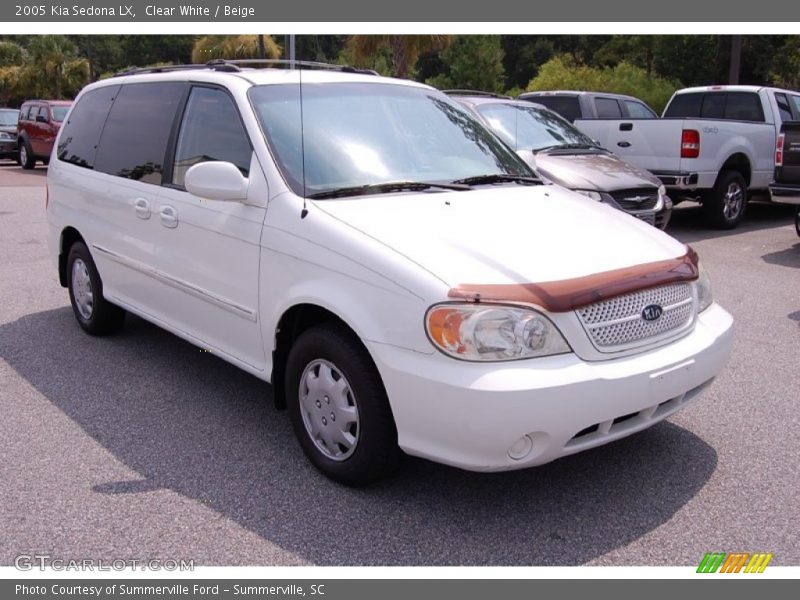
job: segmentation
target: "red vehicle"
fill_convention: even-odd
[[[24,102],[21,106],[17,130],[19,162],[24,169],[33,169],[38,159],[47,164],[57,135],[71,105],[72,101],[50,100],[31,100]]]

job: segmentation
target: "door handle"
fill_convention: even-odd
[[[178,224],[178,216],[177,212],[175,208],[167,205],[168,206],[162,206],[160,210],[160,214],[162,225],[168,228],[176,228]]]
[[[136,198],[133,202],[134,209],[137,217],[141,219],[149,219],[151,215],[150,202],[144,198]]]
[[[621,141],[617,143],[618,146],[622,148],[627,148],[631,146],[631,143],[626,141]]]
[[[633,127],[633,123],[621,123],[619,126],[619,130],[622,131],[632,131]]]

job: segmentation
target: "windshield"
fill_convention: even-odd
[[[596,147],[595,142],[557,114],[547,109],[503,103],[486,103],[475,108],[498,135],[505,141],[517,150],[537,150],[565,145],[582,145]]]
[[[261,85],[251,88],[249,94],[262,128],[285,179],[296,194],[317,195],[339,189],[393,182],[448,182],[481,175],[500,174],[532,176],[531,172],[523,162],[474,118],[441,94],[432,90],[404,85],[375,83],[302,84],[302,128],[301,132],[300,86],[296,84]]]
[[[52,114],[52,120],[59,122],[63,122],[64,118],[65,118],[69,108],[68,106],[54,106],[51,108]]]
[[[2,110],[0,113],[0,126],[14,126],[17,124],[18,120],[19,111],[15,110]]]

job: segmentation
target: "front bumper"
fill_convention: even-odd
[[[473,471],[504,471],[538,465],[627,436],[652,425],[687,405],[713,380],[726,363],[732,348],[732,317],[716,303],[699,315],[693,332],[668,345],[638,355],[590,363],[573,354],[503,363],[473,363],[455,360],[440,353],[422,354],[383,344],[367,343],[384,381],[397,426],[399,446],[407,453]]]
[[[17,140],[11,141],[0,141],[0,157],[14,157],[18,154],[18,149]]]
[[[793,185],[772,183],[769,187],[770,197],[772,201],[776,203],[796,205],[800,206],[800,185]]]

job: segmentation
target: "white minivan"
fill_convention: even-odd
[[[297,437],[308,458],[326,475],[349,485],[364,484],[387,473],[404,452],[469,470],[498,471],[534,466],[615,440],[655,424],[693,401],[723,368],[732,347],[732,317],[712,300],[710,284],[692,249],[629,215],[554,185],[542,185],[513,151],[447,96],[427,86],[343,68],[262,69],[221,61],[199,66],[142,70],[90,84],[80,93],[60,133],[49,167],[47,212],[52,254],[80,326],[94,336],[118,330],[127,311],[154,323],[272,384],[276,403],[288,408]]]

